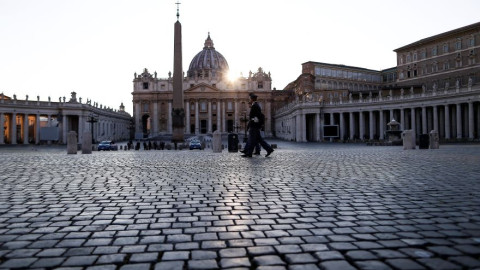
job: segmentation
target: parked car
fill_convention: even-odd
[[[118,150],[118,146],[112,141],[101,141],[98,146],[98,151],[110,151],[110,150],[114,151]]]
[[[189,148],[190,150],[197,149],[202,150],[202,146],[200,141],[198,140],[191,140],[189,144]]]

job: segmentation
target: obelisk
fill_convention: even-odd
[[[177,0],[177,20],[174,26],[174,58],[173,81],[173,96],[172,119],[172,128],[173,126],[172,141],[175,142],[184,142],[184,129],[185,125],[184,122],[185,116],[184,109],[183,86],[183,79],[182,56],[181,25],[179,21],[179,3]]]

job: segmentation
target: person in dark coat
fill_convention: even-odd
[[[248,126],[247,127],[249,132],[248,137],[247,143],[245,148],[242,157],[252,157],[252,153],[256,145],[259,144],[267,151],[266,157],[270,156],[270,154],[274,151],[272,147],[262,138],[260,131],[264,123],[264,116],[258,103],[257,102],[257,96],[251,92],[250,97],[249,105],[251,106],[250,110]]]

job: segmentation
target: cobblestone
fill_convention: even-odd
[[[279,148],[268,158],[242,159],[238,153],[199,151],[135,151],[95,152],[89,155],[67,155],[65,151],[45,148],[0,147],[0,257],[0,269],[116,269],[293,269],[480,269],[480,145],[443,145],[437,150],[404,150],[400,147],[374,147],[355,144],[333,144],[277,142]]]

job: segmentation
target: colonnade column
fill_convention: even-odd
[[[372,140],[374,139],[374,123],[373,116],[374,118],[373,112],[374,111],[369,111],[369,139]]]
[[[4,144],[4,131],[5,133],[4,128],[4,113],[0,113],[0,145],[3,144]]]
[[[316,113],[315,116],[315,128],[316,126],[315,132],[315,136],[316,136],[315,140],[319,142],[321,141],[321,137],[320,133],[321,127],[322,129],[320,122],[320,113]]]
[[[167,130],[170,135],[173,131],[172,130],[173,127],[172,126],[172,101],[168,101],[168,105],[167,116],[168,114],[167,123]]]
[[[154,102],[153,105],[153,113],[152,111],[153,117],[153,134],[154,136],[158,135],[159,131],[158,126],[158,102]]]
[[[444,106],[445,110],[445,139],[450,139],[451,137],[450,128],[451,130],[450,123],[450,113],[449,106],[448,104]]]
[[[416,115],[415,108],[411,108],[411,124],[412,136],[414,140],[415,143],[416,137]]]
[[[353,140],[354,138],[355,133],[354,122],[354,116],[353,112],[349,112],[349,123],[350,139]]]
[[[433,129],[438,133],[439,133],[438,120],[438,110],[436,105],[434,105],[433,108]]]
[[[186,120],[185,121],[185,133],[187,134],[191,134],[190,123],[190,106],[189,101],[185,101]]]
[[[301,117],[300,113],[297,113],[296,118],[296,140],[294,141],[299,142],[303,141],[301,139],[301,126],[302,120],[301,122]]]
[[[79,143],[81,143],[83,142],[83,138],[84,128],[85,124],[84,119],[82,115],[79,115],[78,122],[78,132],[77,139]],[[115,135],[117,135],[116,132]],[[116,140],[116,138],[113,139]]]
[[[400,110],[400,119],[401,129],[404,130],[405,128],[405,110],[406,109],[402,108]]]
[[[342,112],[340,112],[340,120],[339,118],[340,122],[340,139],[343,140],[344,140],[345,134],[345,124],[344,113]]]
[[[28,138],[29,140],[28,127],[28,114],[26,114],[28,113],[24,114],[24,123],[23,123],[24,125],[23,130],[24,128],[23,136],[24,134],[23,144],[27,144],[29,143]]]
[[[212,132],[212,113],[211,102],[209,99],[208,104],[207,110],[208,120],[208,124],[207,133],[211,134]]]
[[[234,124],[237,125],[238,125],[239,120],[238,113],[238,100],[234,100],[233,103],[234,101]]]
[[[62,140],[64,144],[67,144],[67,117],[68,116],[64,115],[62,117]]]
[[[456,137],[457,139],[461,139],[462,137],[462,125],[461,108],[461,104],[456,104],[456,128],[457,132]]]
[[[384,139],[384,132],[385,134],[384,127],[385,129],[384,122],[385,124],[384,117],[384,113],[381,109],[379,112],[379,128],[380,130],[379,139],[382,140]]]
[[[10,134],[11,140],[11,144],[17,144],[17,128],[16,121],[17,115],[16,113],[12,113],[12,117],[10,123],[11,121],[11,126],[10,130],[11,130]]]
[[[35,144],[39,144],[40,140],[40,116],[37,112],[36,116],[35,131]],[[1,127],[0,129],[1,131]],[[3,128],[3,125],[2,126]]]
[[[195,134],[198,135],[200,130],[199,127],[199,107],[198,100],[196,100],[195,103]]]
[[[360,128],[359,126],[360,135],[359,133],[360,138],[358,139],[363,140],[365,133],[365,127],[363,111],[361,111],[360,110],[359,115]]]
[[[468,125],[469,135],[469,139],[474,139],[474,113],[473,102],[469,101],[471,102],[468,102]]]
[[[427,128],[427,121],[426,108],[424,105],[421,109],[422,125],[422,134],[426,134],[428,133]]]

